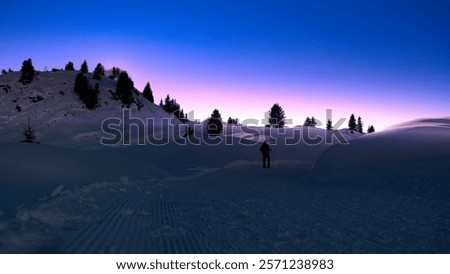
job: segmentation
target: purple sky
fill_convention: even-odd
[[[378,131],[395,123],[423,117],[450,116],[450,46],[449,19],[450,5],[448,1],[405,1],[368,3],[333,1],[245,1],[162,1],[158,3],[126,3],[116,4],[112,1],[99,2],[11,1],[2,5],[3,15],[0,19],[0,68],[20,69],[21,61],[31,57],[36,69],[64,67],[67,61],[73,61],[77,69],[86,58],[91,71],[99,61],[107,68],[117,66],[129,72],[140,91],[149,80],[157,101],[169,94],[179,102],[186,112],[195,110],[195,118],[204,119],[217,107],[224,118],[233,117],[262,119],[264,113],[275,103],[279,103],[285,110],[287,117],[294,120],[294,124],[302,124],[307,115],[324,121],[326,108],[333,109],[333,120],[349,117],[352,113],[363,118],[364,130],[372,123]]]

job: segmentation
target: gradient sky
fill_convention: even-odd
[[[428,1],[217,1],[37,1],[30,1],[8,1],[1,3],[0,32],[0,68],[19,70],[23,59],[32,58],[36,70],[60,68],[72,60],[77,69],[86,58],[91,71],[99,61],[107,68],[117,65],[129,73],[140,91],[149,80],[157,101],[169,94],[179,102],[186,112],[195,110],[195,118],[204,119],[217,107],[225,119],[230,117],[263,119],[263,113],[277,102],[285,109],[287,117],[294,120],[294,124],[302,124],[306,116],[313,116],[325,122],[325,109],[333,109],[333,120],[348,117],[352,113],[363,118],[364,130],[372,123],[378,131],[393,124],[417,118],[450,116],[450,0]]]

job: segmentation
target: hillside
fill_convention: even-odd
[[[13,72],[0,76],[0,141],[16,142],[23,139],[23,130],[26,126],[29,116],[39,142],[48,144],[73,145],[93,144],[98,143],[102,135],[101,124],[104,119],[112,117],[122,117],[123,106],[121,102],[114,99],[112,93],[116,88],[116,81],[104,76],[100,81],[90,79],[90,84],[99,83],[100,90],[99,97],[99,107],[93,110],[88,110],[73,91],[75,75],[79,72],[73,71],[57,71],[53,72],[40,72],[36,77],[35,81],[27,85],[18,82],[20,72]],[[158,122],[163,118],[172,118],[159,107],[145,99],[140,93],[133,94],[135,100],[142,103],[143,107],[139,111],[135,103],[131,105],[130,110],[133,117],[142,119],[153,118]],[[90,72],[87,77],[93,78]],[[173,120],[174,124],[180,121]]]

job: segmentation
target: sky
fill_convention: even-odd
[[[302,124],[307,116],[313,116],[324,124],[326,109],[332,109],[333,121],[353,115],[362,117],[365,131],[369,124],[380,130],[394,124],[418,118],[450,116],[450,0],[428,1],[266,1],[221,1],[113,1],[35,1],[7,1],[1,3],[0,32],[0,68],[19,70],[23,59],[32,58],[36,70],[63,68],[68,61],[73,61],[77,69],[86,58],[91,72],[97,63],[102,63],[106,68],[119,67],[128,72],[139,91],[150,81],[156,102],[170,94],[186,112],[194,111],[195,119],[205,120],[216,107],[226,121],[230,116],[241,121],[251,118],[261,120],[274,103],[280,103],[292,125]]]

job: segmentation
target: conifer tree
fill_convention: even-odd
[[[92,109],[96,108],[98,103],[99,85],[97,82],[94,87],[95,88],[90,87],[84,97],[84,101],[86,106],[88,109]]]
[[[75,69],[74,70],[74,65],[73,63],[69,61],[66,65],[65,68],[66,71],[74,71]]]
[[[308,117],[305,119],[304,126],[310,126],[311,124],[311,119],[312,118]]]
[[[330,119],[327,121],[326,129],[328,130],[332,130],[333,129],[332,122]]]
[[[371,127],[370,125],[367,131],[369,133],[374,133],[375,131],[375,130],[373,126],[372,124]]]
[[[88,67],[87,62],[85,59],[80,68],[80,70],[83,74],[84,73],[88,73]]]
[[[99,86],[97,82],[94,87],[93,89],[89,84],[88,78],[82,73],[80,71],[75,78],[74,91],[79,97],[79,98],[85,105],[88,109],[93,109],[97,107],[98,102]]]
[[[31,126],[30,121],[30,117],[28,117],[28,125],[24,130],[23,132],[25,139],[23,142],[34,143],[36,142],[36,136],[35,136],[33,128]]]
[[[314,116],[312,116],[311,121],[311,122],[310,126],[315,127],[317,124],[315,119]]]
[[[356,120],[354,114],[351,114],[350,119],[348,125],[348,129],[352,131],[355,131],[356,129]]]
[[[134,83],[128,75],[129,74],[125,71],[121,71],[118,78],[116,86],[116,92],[117,96],[121,99],[122,103],[128,106],[132,103],[133,99],[132,93],[134,89]]]
[[[363,125],[361,117],[358,117],[356,128],[356,131],[360,132],[358,133],[363,133]]]
[[[80,98],[80,99],[84,97],[87,92],[89,88],[89,83],[87,77],[81,72],[76,75],[74,87],[74,91]]]
[[[284,127],[285,121],[285,113],[282,107],[277,103],[275,104],[274,104],[270,110],[269,115],[269,124],[273,127],[281,128]]]
[[[20,73],[21,71],[21,75],[19,81],[20,82],[24,84],[28,84],[32,82],[34,80],[35,74],[35,70],[33,64],[32,66],[32,61],[30,57],[28,60],[23,61],[22,67]]]
[[[101,80],[101,77],[104,76],[105,76],[105,71],[104,66],[100,63],[99,62],[94,70],[93,75],[93,79],[97,80]]]
[[[149,82],[148,82],[145,87],[143,91],[143,94],[144,98],[148,99],[151,103],[154,103],[153,91],[151,89]]]
[[[212,135],[220,134],[222,133],[223,127],[221,115],[218,109],[214,109],[213,113],[212,113],[210,118],[208,119],[207,128],[208,134],[214,134]]]

